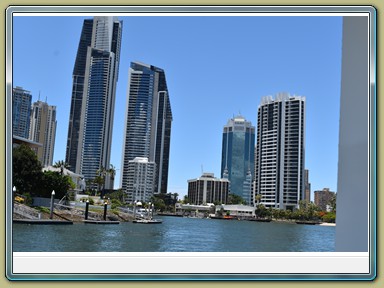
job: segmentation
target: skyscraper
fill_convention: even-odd
[[[333,197],[335,197],[336,193],[332,191],[331,192],[329,188],[323,188],[323,190],[318,190],[314,192],[314,202],[322,211],[326,211],[329,210],[330,203]]]
[[[148,158],[142,157],[136,157],[132,160],[128,161],[128,168],[126,172],[128,181],[126,187],[127,201],[129,202],[140,201],[149,202],[153,194],[155,181],[156,163],[154,162],[149,162]]]
[[[252,124],[243,117],[239,115],[229,120],[223,131],[222,150],[221,173],[221,178],[228,178],[230,182],[230,193],[240,196],[249,204],[252,202],[252,192],[251,187],[253,178],[252,173],[254,165],[255,128]]]
[[[13,88],[12,103],[12,123],[13,135],[21,137],[28,139],[30,126],[31,106],[32,96],[30,92],[22,88],[17,86],[16,88]]]
[[[42,144],[42,147],[37,148],[37,155],[43,167],[52,166],[54,150],[56,133],[57,120],[56,122],[56,106],[50,106],[45,102],[39,101],[33,103],[32,110],[32,115],[30,123],[30,130],[29,139]]]
[[[305,153],[305,98],[298,96],[291,96],[285,93],[277,94],[275,99],[270,96],[263,97],[260,105],[258,109],[258,123],[256,153],[255,178],[255,193],[262,196],[260,203],[267,207],[271,207],[283,209],[292,209],[298,206],[300,200],[304,200],[304,175]]]
[[[305,199],[307,202],[311,202],[311,183],[309,183],[309,170],[307,169],[305,169],[304,179],[305,191]]]
[[[163,70],[154,66],[132,61],[129,73],[129,83],[126,112],[124,137],[121,184],[123,191],[126,191],[129,179],[128,168],[129,161],[137,157],[145,157],[151,162],[156,162],[156,167],[154,193],[167,193],[168,172],[170,145],[172,114],[165,74]]]
[[[99,16],[84,20],[73,73],[73,82],[67,145],[66,154],[66,161],[76,173],[83,174],[86,179],[93,179],[98,169],[110,166],[110,158],[116,87],[118,76],[122,28],[122,22],[115,17],[107,17]]]

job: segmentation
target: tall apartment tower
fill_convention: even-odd
[[[29,137],[31,109],[32,96],[30,92],[22,88],[17,86],[16,88],[13,88],[12,103],[12,123],[13,135],[21,137],[28,139]]]
[[[305,199],[308,203],[311,202],[311,183],[309,183],[309,170],[307,169],[305,169],[304,179],[305,191]]]
[[[156,162],[149,162],[148,158],[142,157],[136,157],[128,162],[128,168],[126,172],[128,180],[126,187],[126,193],[128,202],[140,201],[149,202],[153,194],[155,181],[156,166]]]
[[[32,108],[32,115],[30,123],[30,128],[29,139],[42,144],[42,147],[37,148],[37,155],[43,167],[51,166],[53,162],[53,158],[55,143],[57,121],[56,120],[56,106],[49,106],[46,102],[38,101],[33,103]]]
[[[154,66],[132,61],[129,73],[129,84],[126,111],[123,150],[123,158],[121,170],[121,188],[126,192],[129,179],[128,169],[129,161],[137,157],[147,157],[149,162],[156,162],[156,168],[154,190],[154,194],[163,193],[167,193],[168,173],[170,145],[172,114],[165,74],[163,70]]]
[[[329,188],[323,188],[323,190],[318,190],[314,192],[314,203],[323,211],[327,211],[327,206],[329,206],[332,198],[335,197],[336,193],[332,191],[331,192]]]
[[[272,96],[263,97],[258,109],[258,119],[257,142],[255,156],[256,160],[255,171],[255,193],[261,195],[261,199],[260,203],[268,207],[283,209],[292,209],[298,206],[300,200],[305,198],[304,190],[305,140],[305,98],[298,96],[292,96],[286,93],[279,93],[274,100]]]
[[[73,78],[72,95],[66,152],[66,161],[76,173],[84,175],[85,179],[94,179],[97,169],[110,166],[110,158],[116,87],[118,76],[122,29],[122,22],[115,17],[98,16],[84,21],[73,72]]]
[[[222,150],[221,173],[221,178],[227,178],[230,182],[230,193],[235,194],[242,197],[248,204],[252,204],[252,185],[253,177],[252,173],[254,168],[254,157],[255,135],[255,127],[241,115],[239,115],[229,120],[223,129]]]

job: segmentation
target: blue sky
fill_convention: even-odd
[[[125,108],[126,104],[129,66],[131,61],[138,61],[156,66],[165,70],[174,120],[172,128],[168,191],[180,193],[181,197],[187,193],[187,180],[201,176],[202,170],[220,175],[222,130],[228,119],[240,113],[255,126],[258,106],[262,96],[285,92],[306,97],[306,166],[313,191],[328,187],[333,191],[337,191],[338,139],[340,90],[342,17],[332,16],[261,16],[257,17],[199,16],[142,16],[138,17],[119,17],[123,22],[123,30],[119,79],[117,84],[116,103],[111,160],[111,164],[120,169],[121,164]],[[19,16],[13,18],[13,86],[20,86],[32,93],[34,101],[47,99],[48,104],[57,106],[57,129],[54,161],[65,160],[65,154],[72,87],[72,72],[83,22],[86,17],[78,16]],[[120,183],[120,170],[117,171],[116,189]]]

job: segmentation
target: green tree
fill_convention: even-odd
[[[115,209],[119,207],[122,207],[123,206],[122,202],[117,199],[111,199],[111,209]]]
[[[333,212],[329,212],[327,213],[322,217],[322,221],[330,223],[335,223],[336,219],[336,214]]]
[[[182,202],[184,203],[182,204],[186,204],[190,203],[190,200],[187,195],[185,195]]]
[[[56,161],[53,166],[53,167],[57,168],[61,168],[62,167],[66,169],[70,169],[70,165],[66,162],[63,160],[58,160],[60,161]]]
[[[114,165],[110,164],[110,165],[109,169],[106,170],[106,174],[107,172],[110,176],[111,181],[113,182],[116,174],[116,169]]]
[[[111,200],[115,199],[123,203],[124,201],[124,193],[122,189],[120,189],[111,193],[106,194],[105,197],[107,197],[111,199]]]
[[[258,204],[256,207],[255,213],[258,218],[264,218],[268,216],[268,211],[266,207],[262,204]]]
[[[16,188],[17,193],[24,194],[29,194],[33,196],[38,192],[39,187],[43,175],[42,171],[42,167],[40,162],[37,157],[36,153],[30,149],[27,145],[23,144],[13,148],[12,159],[12,180],[13,184]]]
[[[331,213],[332,212],[336,213],[336,197],[337,197],[335,193],[331,198],[329,202],[329,205],[331,209]]]
[[[161,212],[165,211],[167,207],[163,199],[157,198],[155,198],[153,203],[156,210],[160,210]]]
[[[97,185],[97,191],[100,192],[101,192],[105,183],[105,179],[107,172],[107,170],[102,166],[96,171],[96,175],[93,181],[94,184]]]
[[[75,185],[70,177],[66,175],[62,175],[58,172],[52,171],[44,171],[39,191],[34,195],[36,196],[50,198],[53,190],[55,191],[55,198],[60,199],[64,197],[67,193],[69,189],[73,189]]]
[[[316,220],[318,219],[318,215],[319,207],[316,205],[314,203],[303,200],[302,199],[299,203],[299,209],[295,210],[293,213],[293,217],[296,219],[301,220],[305,220],[309,221]]]
[[[241,196],[234,194],[229,193],[228,195],[228,199],[227,204],[233,204],[231,205],[240,204],[245,204],[245,201]]]

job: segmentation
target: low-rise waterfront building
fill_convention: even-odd
[[[217,205],[215,209],[216,209],[216,215],[218,215],[222,214],[222,216],[226,215],[230,216],[243,218],[244,217],[251,217],[255,216],[255,209],[253,206],[241,205]]]
[[[22,144],[26,145],[33,151],[37,154],[37,152],[38,148],[42,147],[42,144],[25,138],[14,135],[13,134],[12,143],[12,147],[15,148]]]
[[[212,211],[212,214],[215,206],[213,203],[208,203],[204,205],[187,204],[177,203],[175,205],[175,213],[178,215],[187,215],[191,216],[192,215],[196,216],[200,215],[209,215]]]
[[[194,179],[188,180],[188,198],[191,204],[199,205],[209,203],[221,203],[225,204],[227,202],[229,189],[229,180],[224,178],[215,178],[213,173],[204,173],[201,177]]]
[[[45,171],[50,171],[59,173],[62,175],[69,176],[74,184],[76,185],[74,189],[76,193],[77,194],[81,194],[85,189],[86,188],[85,183],[84,176],[80,174],[75,173],[69,170],[64,167],[59,167],[47,166],[42,169],[43,173]]]

